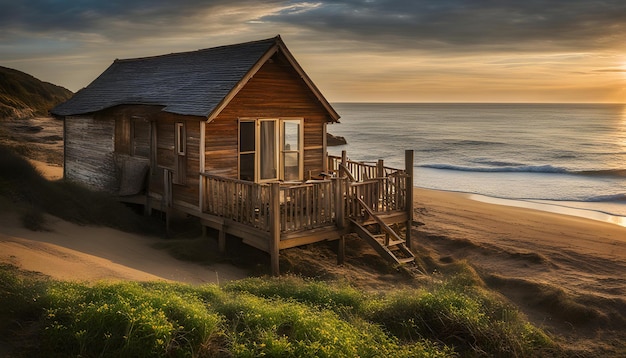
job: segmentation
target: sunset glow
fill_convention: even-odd
[[[626,61],[623,56],[623,40],[626,36],[626,3],[619,1],[578,0],[541,6],[514,1],[479,3],[456,0],[443,3],[378,1],[357,3],[350,1],[263,1],[240,0],[227,2],[183,1],[174,5],[164,2],[136,2],[110,5],[90,0],[77,5],[73,2],[19,4],[0,0],[0,65],[17,69],[75,91],[87,85],[116,58],[130,58],[193,50],[272,37],[279,33],[303,67],[331,102],[351,101],[400,102],[592,102],[625,103]]]

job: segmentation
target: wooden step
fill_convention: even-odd
[[[369,231],[363,224],[351,219],[352,225],[355,232],[375,249],[380,255],[392,263],[403,264],[414,261],[416,256],[406,247],[405,242],[395,231],[380,218],[380,214],[375,212],[360,198],[356,198],[362,208],[377,225],[383,233],[381,234],[375,234]],[[400,258],[396,257],[396,253],[406,257]],[[395,253],[389,249],[394,247]]]
[[[389,247],[398,245],[403,244],[405,244],[405,240],[390,240],[387,246]]]
[[[380,242],[375,236],[364,227],[357,222],[353,220],[351,220],[354,230],[358,235],[372,246],[379,255],[389,261],[396,264],[402,264],[414,261],[414,255],[406,247],[403,242],[393,246],[398,248],[401,253],[409,257],[403,258],[398,258],[388,247],[384,245],[384,242]]]
[[[378,241],[382,244],[384,245],[386,238],[387,234],[383,233],[384,234],[378,234],[372,233],[372,236]],[[406,243],[405,242],[405,240],[396,240],[390,239],[388,244],[385,246],[390,247]]]

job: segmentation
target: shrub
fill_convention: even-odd
[[[226,291],[237,292],[247,292],[257,296],[269,298],[276,298],[291,299],[311,305],[336,311],[350,309],[348,310],[360,309],[367,296],[355,288],[346,284],[342,285],[337,284],[333,285],[327,283],[304,279],[292,276],[278,278],[249,278],[232,282],[227,284],[222,288]]]
[[[17,268],[11,265],[5,264],[0,264],[0,331],[7,326],[18,322],[14,319],[18,317],[24,320],[37,320],[46,305],[44,298],[47,282],[46,280],[35,279],[22,275],[17,275]]]
[[[391,333],[404,341],[411,341],[427,339],[437,341],[454,348],[463,355],[514,356],[527,356],[534,352],[550,352],[555,346],[545,334],[522,319],[516,309],[503,303],[503,301],[475,286],[459,287],[454,278],[446,283],[442,283],[428,290],[405,290],[393,292],[377,300],[371,301],[364,313],[371,320],[378,323]]]
[[[53,285],[48,292],[51,304],[45,315],[45,347],[48,353],[61,352],[65,355],[100,356],[189,356],[196,352],[218,332],[220,318],[208,310],[204,302],[193,295],[175,290],[177,286],[169,287],[161,285],[154,287],[141,285],[137,283],[99,284],[92,288],[77,284],[64,284]]]
[[[443,348],[426,341],[401,346],[396,338],[388,335],[377,326],[357,318],[347,322],[330,310],[320,310],[292,301],[280,299],[265,299],[245,293],[241,293],[218,308],[230,323],[231,352],[234,356],[253,357],[265,355],[291,357],[355,357],[359,356],[378,357],[445,357],[452,354],[452,349]]]

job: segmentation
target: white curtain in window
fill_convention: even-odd
[[[276,149],[277,143],[275,126],[277,121],[261,121],[260,134],[260,170],[261,180],[277,179],[277,170]]]

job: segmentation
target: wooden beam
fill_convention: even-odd
[[[280,229],[280,183],[271,183],[270,208],[270,255],[272,275],[277,276],[280,274],[279,267],[279,258],[281,230]]]
[[[410,251],[412,249],[412,244],[411,233],[412,227],[414,206],[413,197],[414,160],[414,150],[405,150],[405,170],[407,175],[406,192],[406,211],[407,215],[406,234],[406,245]]]
[[[336,224],[337,228],[342,229],[344,228],[345,219],[344,215],[345,211],[346,201],[344,198],[345,192],[344,179],[340,177],[338,178],[332,178],[332,183],[334,184],[335,196],[335,209],[334,207]]]
[[[199,154],[199,161],[200,159],[199,168],[199,172],[204,174],[205,170],[205,159],[206,153],[205,149],[206,143],[205,133],[206,127],[206,121],[200,121],[200,131]],[[207,184],[206,178],[200,175],[199,186],[199,198],[198,205],[202,213],[205,209],[205,198],[206,182]]]
[[[226,250],[226,232],[227,228],[225,224],[225,222],[219,230],[218,239],[218,246],[219,252],[221,255],[225,254]]]
[[[338,241],[338,245],[337,264],[339,265],[343,265],[345,261],[345,247],[346,249],[345,240],[345,235],[341,235],[340,239]]]

